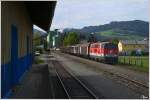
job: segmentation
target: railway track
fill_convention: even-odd
[[[147,97],[148,97],[149,87],[144,84],[134,80],[132,80],[124,76],[116,74],[116,73],[109,72],[107,71],[103,71],[107,74],[109,74],[109,77],[114,78],[112,79],[117,80],[115,81],[123,84],[124,84],[131,89],[138,93],[142,94]]]
[[[98,97],[93,93],[95,92],[93,92],[83,83],[74,75],[71,73],[66,69],[57,61],[53,61],[54,67],[55,65],[56,73],[64,90],[66,94],[68,99],[98,99]]]
[[[149,92],[148,94],[149,88],[150,87],[140,82],[133,79],[131,79],[127,77],[124,75],[119,74],[106,70],[99,68],[98,69],[102,71],[109,77],[117,81],[118,82],[119,82],[126,85],[128,87],[136,92],[145,95],[143,96],[148,96]],[[87,64],[87,62],[82,62],[84,61],[75,60],[84,64]]]

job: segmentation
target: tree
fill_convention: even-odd
[[[66,35],[63,41],[64,46],[71,45],[73,45],[79,43],[79,35],[78,37],[77,33],[73,32],[69,32],[71,33],[68,33],[67,37]]]
[[[36,32],[38,33],[34,33],[33,40],[34,38],[33,42],[34,46],[37,46],[41,44],[40,33]]]
[[[119,40],[115,38],[116,39],[112,39],[111,42],[114,44],[118,45],[119,41]]]
[[[136,51],[131,51],[131,56],[136,56]]]
[[[44,49],[47,50],[48,46],[46,39],[43,40],[44,44],[43,42],[44,45]]]
[[[88,37],[88,42],[96,42],[96,38],[95,37],[93,32],[93,34],[91,33]]]

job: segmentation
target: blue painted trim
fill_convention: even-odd
[[[20,78],[18,82],[19,85],[23,80],[26,75],[28,70],[26,70]]]
[[[16,65],[14,72],[15,70],[14,77],[15,77],[14,80],[12,80],[12,76],[11,78],[12,73],[11,62],[4,64],[1,65],[1,98],[8,98],[11,94],[11,88],[15,85],[19,84],[22,80],[25,75],[25,73],[32,65],[32,63],[33,59],[32,61],[33,56],[32,54],[28,54],[25,56],[17,59],[16,64],[17,62],[17,67]],[[12,81],[14,82],[13,84]]]
[[[6,93],[8,93],[10,88],[12,87],[11,80],[11,69],[10,65],[12,64],[9,63],[1,65],[1,95],[3,98],[3,96],[8,94]]]
[[[11,81],[12,83],[10,84],[15,85],[16,83],[17,78],[15,74],[16,74],[16,70],[18,69],[18,29],[16,25],[12,24],[11,27]]]
[[[13,93],[11,89],[7,92],[9,93],[5,93],[7,94],[1,99],[6,99],[10,97],[12,94]]]

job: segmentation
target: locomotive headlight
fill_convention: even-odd
[[[115,54],[114,54],[115,57],[119,55]]]
[[[105,56],[109,56],[107,53]]]

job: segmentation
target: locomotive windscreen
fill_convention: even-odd
[[[117,55],[118,53],[118,46],[116,44],[110,43],[106,43],[104,46],[104,55],[110,56],[111,55]]]
[[[104,46],[104,48],[111,49],[117,48],[119,47],[115,44],[111,43],[106,43]]]

